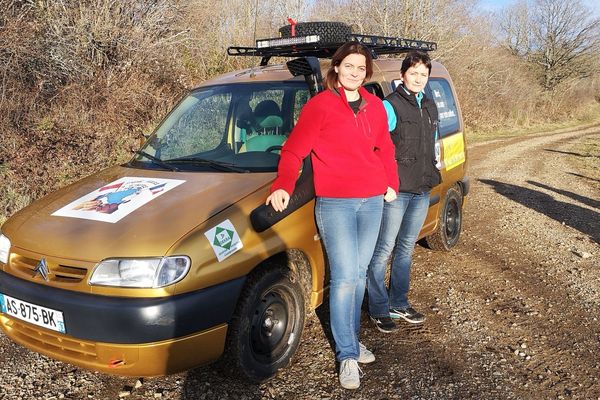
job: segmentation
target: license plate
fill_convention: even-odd
[[[65,333],[65,326],[62,312],[23,301],[0,293],[0,310],[6,314],[19,319],[45,328],[63,333]]]

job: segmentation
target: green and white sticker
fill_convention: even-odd
[[[226,220],[204,233],[211,245],[219,262],[223,260],[244,247],[243,246],[242,242],[235,228],[230,220]]]

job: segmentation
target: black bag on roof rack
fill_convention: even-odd
[[[352,32],[352,27],[342,22],[333,22],[306,22],[296,23],[294,26],[294,35],[292,35],[292,25],[286,25],[280,28],[279,31],[282,38],[297,36],[319,35],[320,37],[321,43],[344,43]]]

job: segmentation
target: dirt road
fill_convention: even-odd
[[[403,326],[399,332],[392,334],[379,333],[363,315],[362,341],[377,355],[376,363],[365,366],[361,389],[347,392],[338,386],[333,353],[327,338],[327,309],[323,306],[309,319],[299,352],[292,365],[267,384],[255,385],[233,380],[225,376],[226,364],[207,367],[170,377],[141,380],[111,377],[86,371],[42,357],[17,346],[0,335],[0,399],[116,399],[120,397],[132,399],[338,399],[600,399],[600,169],[579,168],[578,160],[589,155],[577,151],[583,142],[600,144],[600,126],[584,129],[484,143],[470,147],[470,172],[472,187],[465,210],[463,234],[460,244],[450,253],[435,253],[419,246],[414,254],[412,304],[427,313],[428,319],[422,327]]]

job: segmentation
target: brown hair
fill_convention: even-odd
[[[373,68],[372,56],[369,50],[362,45],[356,42],[347,42],[338,48],[332,57],[331,64],[324,79],[324,85],[326,89],[332,89],[337,87],[338,79],[338,75],[335,70],[348,55],[353,54],[360,54],[366,57],[366,71],[365,82],[372,76]]]
[[[420,63],[424,64],[428,69],[430,75],[431,73],[432,65],[431,60],[428,54],[422,51],[415,50],[408,53],[404,59],[402,63],[401,70],[401,75],[403,76],[409,68],[414,66]]]

